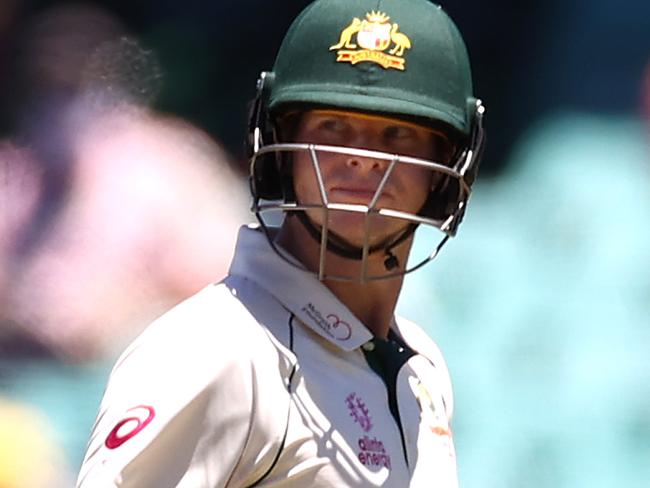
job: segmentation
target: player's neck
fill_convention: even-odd
[[[393,317],[395,308],[403,280],[399,277],[388,280],[382,280],[363,283],[325,280],[324,283],[341,302],[345,304],[356,317],[377,337],[386,339]]]
[[[363,283],[356,281],[346,281],[327,279],[323,282],[341,302],[377,337],[386,338],[392,321],[396,304],[404,278],[400,276],[394,278],[368,281]],[[314,272],[318,272],[320,260],[320,245],[296,219],[291,224],[283,226],[277,238],[278,242],[309,269]],[[361,261],[342,257],[328,250],[326,257],[326,274],[356,277],[361,276]],[[382,256],[371,256],[368,265],[368,276],[374,276],[386,273]],[[393,249],[401,264],[405,263],[410,249],[410,239]]]

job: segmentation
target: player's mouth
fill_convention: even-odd
[[[377,191],[377,187],[352,187],[346,186],[344,187],[334,187],[330,189],[329,194],[331,198],[350,200],[360,200],[364,203],[369,203],[374,198]],[[386,192],[384,188],[381,194],[380,198],[389,198],[391,197],[390,193]]]

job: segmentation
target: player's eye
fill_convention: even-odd
[[[327,118],[320,121],[319,126],[321,130],[335,134],[338,133],[342,133],[346,131],[349,125],[345,120],[335,117]]]
[[[405,126],[396,125],[384,128],[384,139],[389,142],[394,141],[409,141],[417,139],[417,135],[414,129]]]

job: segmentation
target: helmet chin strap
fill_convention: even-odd
[[[397,246],[413,235],[418,226],[416,223],[411,223],[395,237],[391,239],[388,244],[382,243],[369,247],[368,254],[373,254],[382,251],[385,253],[384,266],[387,271],[391,271],[399,267],[400,264],[398,259],[392,251]],[[363,248],[354,246],[347,243],[333,232],[329,231],[327,236],[331,235],[335,237],[336,241],[328,237],[327,242],[327,250],[341,257],[360,261],[363,256]],[[322,230],[316,226],[303,210],[295,212],[291,212],[289,216],[295,215],[313,239],[320,244],[322,240]]]

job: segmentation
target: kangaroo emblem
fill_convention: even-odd
[[[391,54],[397,56],[402,56],[405,49],[411,49],[411,43],[408,37],[401,32],[397,32],[398,28],[398,23],[393,23],[391,31],[391,39],[394,44],[395,42],[395,47],[388,52]]]
[[[356,44],[351,43],[352,36],[360,31],[362,23],[360,19],[355,17],[350,25],[343,30],[341,34],[339,43],[336,44],[330,47],[329,50],[336,50],[341,48],[344,46],[348,49],[353,49],[357,47]]]

